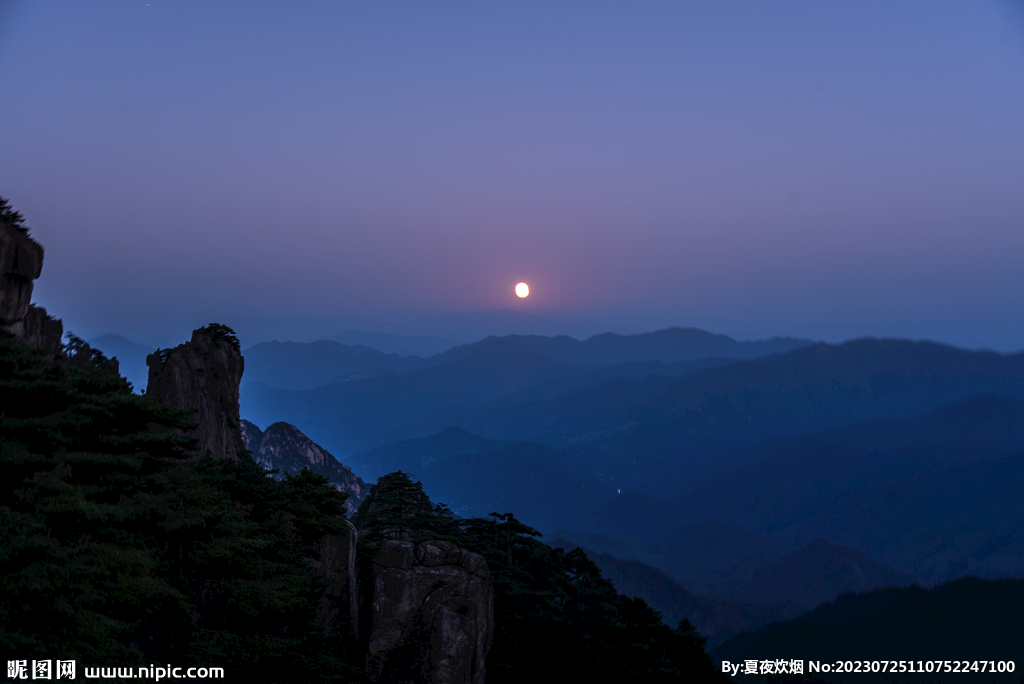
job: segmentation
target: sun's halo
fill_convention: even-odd
[[[524,282],[519,282],[515,287],[515,291],[516,295],[520,298],[525,298],[529,295],[530,289],[528,285]]]

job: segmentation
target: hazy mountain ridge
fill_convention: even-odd
[[[503,339],[532,348],[554,358],[559,358],[579,364],[600,366],[658,360],[666,364],[710,358],[746,359],[781,353],[813,344],[811,340],[777,337],[766,340],[741,342],[722,334],[716,334],[694,328],[674,327],[647,333],[621,335],[609,332],[592,336],[583,341],[567,336],[548,337],[536,335],[508,335]]]
[[[450,350],[423,362],[421,368],[395,376],[378,376],[293,392],[266,387],[243,386],[242,400],[244,413],[256,422],[272,418],[284,419],[297,425],[319,442],[329,444],[332,450],[348,455],[404,438],[424,436],[453,425],[453,418],[475,410],[484,403],[498,401],[532,385],[580,375],[586,368],[550,359],[527,348],[494,338]]]
[[[310,389],[339,381],[372,368],[387,368],[401,373],[423,367],[423,360],[418,357],[403,357],[396,354],[387,354],[366,346],[349,346],[333,341],[323,340],[309,343],[287,342],[265,342],[252,346],[243,352],[247,362],[245,382],[260,382],[276,388],[291,390]]]
[[[947,405],[922,417],[881,419],[809,435],[765,442],[737,453],[723,467],[724,475],[706,479],[673,502],[681,516],[710,517],[767,533],[771,533],[822,512],[835,505],[837,498],[889,482],[937,472],[957,464],[993,459],[1024,448],[1024,404],[990,394]]]
[[[403,357],[416,356],[426,358],[463,344],[456,340],[427,335],[398,335],[385,332],[363,332],[355,330],[349,330],[323,339],[336,342],[348,346],[362,346],[377,350],[387,354],[396,354]]]

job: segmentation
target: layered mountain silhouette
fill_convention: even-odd
[[[587,391],[617,379],[640,380],[649,376],[674,377],[726,364],[731,359],[749,357],[805,345],[807,341],[793,340],[741,343],[724,336],[677,328],[648,334],[624,336],[605,333],[582,342],[573,339],[530,336],[492,337],[427,358],[406,357],[324,341],[312,343],[262,343],[244,351],[248,363],[242,410],[259,423],[282,417],[298,424],[337,453],[350,454],[404,437],[424,436],[454,424],[497,423],[490,409],[548,401],[575,391]],[[309,394],[293,395],[281,390],[305,391]],[[529,435],[512,435],[519,440]]]
[[[376,356],[343,380],[300,391],[253,384],[243,394],[243,414],[276,414],[340,455],[354,472],[370,479],[395,469],[411,473],[460,516],[509,511],[567,546],[584,548],[625,592],[641,596],[670,616],[685,616],[717,639],[784,617],[794,617],[842,594],[920,581],[929,586],[971,573],[993,578],[1024,575],[1024,513],[1018,503],[1024,482],[1024,356],[968,351],[928,342],[864,339],[833,346],[786,339],[746,344],[700,331],[677,329],[638,336],[601,335],[584,340],[521,335],[487,339],[427,358]],[[324,347],[337,357],[356,358],[355,351]]]
[[[246,383],[260,383],[285,390],[303,390],[330,384],[371,377],[375,375],[414,370],[425,366],[419,357],[405,357],[394,354],[388,354],[366,346],[350,346],[327,340],[308,343],[288,342],[266,342],[255,345],[243,351],[247,362]]]
[[[364,332],[353,330],[349,330],[338,334],[324,338],[348,346],[363,346],[380,351],[386,354],[396,354],[402,356],[417,356],[426,358],[463,344],[455,340],[429,335],[399,335],[383,332]]]
[[[549,543],[553,546],[567,550],[582,548],[591,560],[601,569],[602,575],[613,583],[617,591],[626,595],[641,598],[661,614],[666,624],[677,624],[682,620],[689,620],[701,634],[708,638],[708,645],[712,647],[736,634],[754,629],[792,616],[785,608],[760,604],[744,604],[693,593],[662,571],[635,560],[622,560],[608,554],[597,553],[561,538],[555,538]]]
[[[706,565],[715,565],[720,575],[732,577],[714,586],[695,587],[674,575],[635,559],[625,560],[609,553],[602,553],[557,536],[551,543],[562,549],[582,548],[620,592],[641,598],[661,613],[669,623],[687,619],[708,637],[712,646],[735,634],[798,615],[846,593],[861,593],[880,588],[911,585],[913,580],[908,576],[876,562],[856,550],[822,540],[816,541],[794,552],[775,557],[761,555],[745,556],[741,552],[731,559],[723,558],[722,547],[729,545],[729,538],[705,535],[701,545],[720,547],[717,551],[712,548],[701,562]],[[691,549],[681,554],[678,549],[673,554],[676,562],[692,557],[701,549]],[[684,530],[677,537],[693,536]],[[600,544],[602,539],[590,538]]]

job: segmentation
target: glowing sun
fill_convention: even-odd
[[[520,298],[525,298],[530,294],[530,289],[528,285],[523,282],[519,282],[515,287],[515,291],[516,295]]]

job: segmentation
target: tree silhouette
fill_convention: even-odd
[[[0,222],[5,223],[16,231],[27,236],[29,235],[29,230],[25,223],[23,215],[19,212],[14,210],[6,198],[0,196]]]

